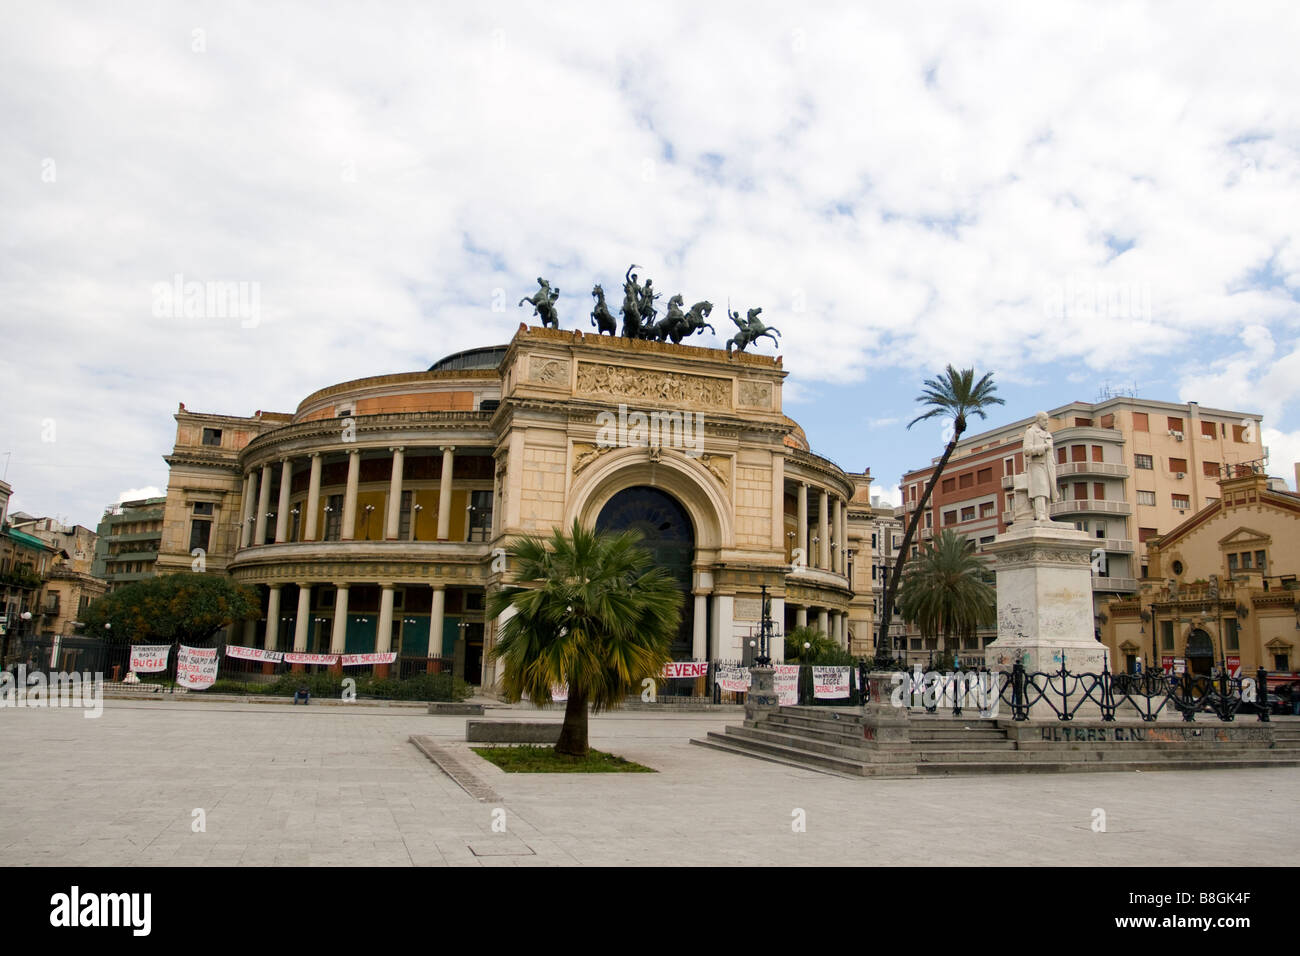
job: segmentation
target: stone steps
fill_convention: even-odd
[[[837,776],[855,778],[874,775],[868,765],[829,756],[817,754],[798,748],[783,747],[775,744],[761,744],[751,741],[741,741],[736,737],[709,731],[705,739],[696,738],[690,739],[692,744],[751,758],[755,758],[807,770],[812,770]]]
[[[809,707],[783,707],[742,726],[729,726],[692,743],[735,754],[845,777],[884,777],[1023,772],[1112,772],[1252,768],[1300,765],[1300,728],[1273,739],[1189,739],[1185,740],[1086,742],[1016,740],[994,720],[977,718],[968,720],[930,714],[910,719],[910,744],[873,745],[866,736],[867,721],[861,712]]]

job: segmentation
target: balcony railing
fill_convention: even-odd
[[[1050,516],[1078,514],[1110,514],[1127,515],[1131,514],[1131,507],[1127,502],[1086,499],[1070,499],[1051,503]]]
[[[1093,590],[1095,591],[1136,592],[1138,585],[1137,579],[1124,577],[1094,576],[1093,581]]]
[[[1135,550],[1132,540],[1119,538],[1102,538],[1096,540],[1096,547],[1102,548],[1107,551],[1116,552],[1131,553]]]
[[[1060,464],[1056,466],[1057,478],[1078,475],[1092,475],[1121,478],[1129,478],[1130,471],[1128,466],[1123,464],[1101,462],[1082,461]]]

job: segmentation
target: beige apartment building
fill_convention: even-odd
[[[1218,499],[1220,478],[1261,467],[1267,453],[1260,439],[1260,414],[1119,396],[1098,403],[1074,402],[1048,411],[1057,462],[1058,499],[1049,509],[1053,520],[1069,522],[1098,539],[1093,588],[1098,612],[1108,600],[1135,593],[1146,572],[1146,540],[1173,528],[1189,516]],[[1025,469],[1020,445],[1031,417],[964,438],[957,446],[921,520],[914,549],[946,527],[971,538],[981,549],[1012,524],[1012,493],[1015,477]],[[903,506],[896,513],[906,521],[915,510],[938,458],[929,466],[906,473],[902,481]],[[935,639],[909,632],[909,653],[914,657],[934,649]],[[963,647],[963,655],[978,658],[994,634],[992,628]]]

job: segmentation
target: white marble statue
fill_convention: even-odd
[[[1036,414],[1035,423],[1026,430],[1023,440],[1023,449],[1027,482],[1026,493],[1033,510],[1033,521],[1050,521],[1049,504],[1056,499],[1056,466],[1052,436],[1048,428],[1049,419],[1045,411]]]

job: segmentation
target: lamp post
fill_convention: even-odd
[[[417,503],[412,506],[411,541],[418,541],[418,522],[420,513],[423,509],[423,506]]]

